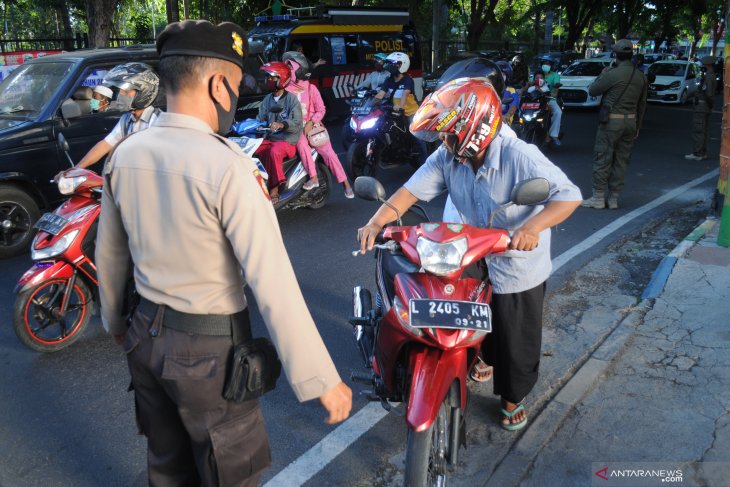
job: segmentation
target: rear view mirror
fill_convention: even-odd
[[[511,201],[516,205],[536,205],[543,202],[548,199],[550,189],[549,182],[544,178],[533,178],[519,182],[515,187],[511,195]]]
[[[58,133],[57,138],[57,144],[59,149],[63,152],[68,152],[70,149],[69,145],[67,141],[62,133]]]
[[[354,192],[359,198],[371,201],[385,201],[385,197],[386,195],[385,190],[381,183],[375,178],[367,176],[359,176],[354,183]]]
[[[79,105],[75,101],[71,99],[67,99],[62,103],[61,108],[61,114],[64,119],[67,120],[79,117],[81,116],[81,109]]]

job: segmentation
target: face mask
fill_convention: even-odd
[[[542,72],[546,73],[550,72],[551,68],[550,65],[543,64],[541,67]]]
[[[230,86],[226,78],[223,78],[223,83],[230,97],[230,108],[227,112],[212,96],[212,77],[210,82],[209,89],[217,114],[218,124],[218,128],[217,133],[220,135],[227,135],[234,121],[238,98]]]
[[[268,79],[268,77],[265,81],[265,87],[267,91],[272,92],[276,91],[278,89],[277,84],[277,80],[275,79]]]
[[[116,101],[117,109],[123,112],[130,111],[132,110],[132,103],[134,99],[134,96],[127,95],[123,95],[119,94]]]
[[[375,66],[375,71],[380,72],[384,71],[383,70],[383,65],[380,63],[376,63]]]
[[[400,72],[398,66],[394,64],[389,64],[385,69],[394,77],[398,75]]]
[[[92,111],[98,111],[100,108],[100,100],[95,99],[91,99],[90,102],[90,107]]]

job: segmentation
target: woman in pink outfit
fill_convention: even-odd
[[[315,162],[311,155],[311,147],[306,136],[312,128],[319,125],[325,114],[325,107],[318,89],[306,79],[309,75],[309,63],[301,53],[295,52],[286,52],[282,58],[289,66],[292,73],[292,79],[285,89],[297,97],[301,105],[304,125],[303,132],[296,145],[297,151],[310,178],[302,187],[307,191],[319,186]],[[322,156],[324,162],[333,174],[338,182],[344,185],[346,198],[354,198],[354,194],[341,163],[330,142],[316,148],[317,153]]]

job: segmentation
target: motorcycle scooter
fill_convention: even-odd
[[[513,127],[519,138],[540,148],[554,148],[554,144],[549,136],[552,117],[548,102],[552,98],[549,93],[541,92],[538,88],[531,93],[526,92],[520,102],[520,106],[515,116],[517,123],[513,123]],[[564,111],[562,99],[557,98],[558,106]],[[563,135],[562,126],[558,138],[562,140]],[[561,84],[555,86],[559,88]]]
[[[298,155],[283,162],[283,168],[286,179],[285,187],[280,192],[280,200],[274,207],[276,211],[301,208],[318,209],[325,205],[329,197],[332,185],[332,178],[330,172],[314,148],[310,148],[317,170],[319,186],[306,192],[302,187],[309,177]],[[254,154],[264,140],[263,136],[270,132],[267,122],[254,119],[246,119],[234,124],[231,131],[238,135],[226,137],[240,146],[244,152],[256,161],[259,171],[264,179],[268,181],[268,175],[263,165]]]
[[[475,227],[464,224],[422,221],[428,217],[422,210],[421,223],[403,227],[400,214],[396,226],[389,226],[377,237],[375,248],[377,290],[375,308],[369,290],[357,285],[353,291],[354,316],[350,321],[354,328],[356,342],[364,360],[366,372],[352,372],[351,379],[372,387],[366,393],[370,400],[379,401],[387,411],[395,401],[402,403],[408,432],[406,449],[405,482],[406,487],[442,486],[446,484],[447,467],[453,468],[457,464],[459,447],[466,444],[464,415],[468,400],[467,377],[479,354],[482,341],[492,329],[490,304],[492,288],[488,281],[466,277],[465,270],[489,254],[499,254],[508,250],[510,239],[507,230]],[[541,177],[518,183],[509,202],[490,216],[490,226],[495,213],[513,205],[536,205],[545,201],[549,194],[549,182]],[[361,198],[387,204],[383,187],[375,178],[362,177],[355,180],[354,191]]]
[[[98,301],[98,283],[94,258],[97,223],[101,209],[102,177],[89,170],[74,168],[74,164],[69,155],[69,145],[60,133],[57,138],[59,149],[65,153],[72,169],[59,176],[57,183],[59,192],[70,197],[52,213],[46,213],[36,222],[35,227],[38,231],[32,243],[31,257],[36,263],[20,277],[14,291],[17,295],[14,306],[13,320],[15,333],[23,344],[34,350],[42,352],[54,352],[68,347],[82,335],[93,311],[93,303]]]

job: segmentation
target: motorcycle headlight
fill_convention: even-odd
[[[534,117],[534,115],[526,114],[523,117],[525,121],[531,121]]]
[[[352,130],[356,130],[357,129],[357,125],[354,119],[352,118],[351,118],[349,123],[350,127]]]
[[[423,237],[419,237],[417,243],[417,249],[423,269],[431,273],[438,275],[447,275],[459,269],[463,258],[468,247],[467,240],[465,236],[458,239],[445,243],[437,243]]]
[[[86,181],[87,177],[83,176],[72,177],[60,176],[57,185],[60,193],[66,195],[73,194],[77,187]]]
[[[672,90],[676,90],[680,88],[681,87],[681,83],[680,81],[677,81],[673,82],[667,87]]]
[[[35,261],[48,259],[58,255],[66,251],[71,244],[79,234],[79,230],[74,230],[60,237],[52,246],[42,249],[38,249],[33,248],[31,252],[31,258]]]
[[[374,118],[365,121],[360,125],[361,130],[365,130],[373,128],[376,124],[378,120],[378,119],[374,117]]]

